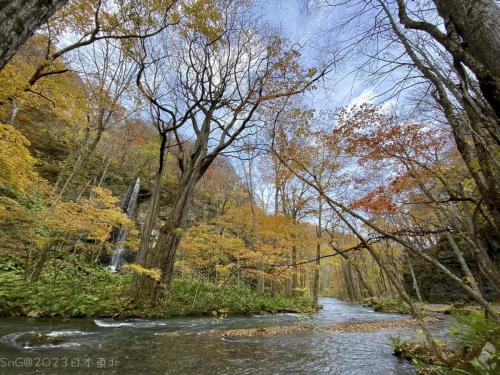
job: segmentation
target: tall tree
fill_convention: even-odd
[[[488,101],[498,117],[500,117],[500,68],[498,64],[498,58],[500,54],[500,6],[493,0],[433,0],[444,22],[447,34],[440,32],[438,28],[428,21],[410,19],[407,13],[407,6],[403,0],[398,0],[399,14],[400,21],[405,27],[426,32],[452,54],[456,64],[463,64],[473,71],[479,83],[484,98]]]
[[[40,83],[47,78],[67,73],[73,68],[64,64],[63,59],[73,55],[77,51],[93,45],[97,42],[113,42],[121,45],[123,55],[129,52],[129,47],[134,41],[148,38],[179,22],[179,13],[172,10],[177,0],[146,0],[139,2],[132,0],[121,1],[107,0],[74,0],[54,15],[38,33],[44,44],[43,49],[43,59],[38,60],[35,68],[17,89],[8,99],[11,106],[9,122],[13,124],[20,104],[18,100],[27,94],[33,94],[45,98],[44,92],[40,88]],[[188,15],[192,13],[191,6],[182,8]],[[59,43],[63,38],[66,43]]]
[[[268,101],[297,94],[306,90],[326,72],[313,69],[304,70],[297,64],[298,52],[276,36],[259,34],[260,26],[253,20],[248,7],[236,2],[222,9],[221,31],[213,38],[194,30],[189,30],[169,38],[162,36],[163,53],[166,57],[163,72],[167,76],[160,91],[161,96],[154,99],[164,113],[176,118],[183,117],[188,114],[190,129],[186,136],[195,137],[190,144],[185,143],[179,130],[174,131],[179,145],[179,164],[181,175],[175,204],[165,224],[161,229],[156,246],[147,255],[144,266],[161,269],[162,277],[160,284],[146,279],[137,284],[136,294],[155,298],[158,294],[160,285],[168,287],[173,277],[175,256],[196,185],[218,155],[227,153],[232,145],[244,137],[248,129],[255,128],[258,108]],[[157,44],[151,47],[158,50]]]

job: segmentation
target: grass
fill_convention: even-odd
[[[274,313],[283,311],[310,312],[311,300],[303,297],[289,297],[281,295],[272,296],[266,293],[258,293],[248,288],[228,287],[221,289],[213,283],[196,281],[174,280],[170,290],[156,306],[134,304],[128,294],[131,278],[131,274],[110,273],[103,267],[66,263],[59,267],[48,266],[41,276],[39,281],[32,283],[25,281],[23,269],[11,261],[0,264],[0,316],[74,317],[168,317],[194,315],[215,315],[219,316],[243,314],[252,314],[265,312]]]

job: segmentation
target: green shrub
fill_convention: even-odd
[[[455,350],[440,346],[446,359],[446,364],[440,363],[425,344],[416,342],[401,342],[399,338],[391,338],[391,343],[394,348],[394,355],[413,361],[417,366],[419,374],[456,375],[462,374],[481,375],[491,375],[500,373],[500,354],[497,349],[500,344],[500,326],[494,321],[485,318],[484,313],[478,311],[465,315],[456,315],[456,323],[452,328],[450,334],[457,339]]]
[[[302,297],[290,297],[258,293],[246,287],[237,288],[233,287],[220,288],[213,283],[198,281],[174,280],[170,289],[158,305],[152,306],[142,303],[134,304],[128,293],[131,280],[131,274],[111,273],[102,266],[93,266],[76,262],[66,261],[54,268],[52,264],[47,266],[37,282],[32,283],[25,280],[22,268],[16,266],[15,262],[2,262],[2,271],[0,275],[0,316],[19,316],[26,315],[35,316],[74,317],[112,316],[127,317],[164,317],[190,315],[208,315],[222,311],[232,315],[268,312],[273,313],[283,311],[309,312],[311,303],[310,299]]]

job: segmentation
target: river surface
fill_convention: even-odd
[[[385,320],[407,319],[408,315],[378,313],[369,308],[331,298],[324,298],[320,301],[324,308],[312,317],[299,314],[260,315],[243,317],[229,317],[221,320],[211,317],[156,320],[70,319],[11,318],[0,319],[0,374],[142,374],[147,375],[170,374],[332,374],[361,375],[365,374],[398,375],[415,374],[415,369],[413,365],[392,355],[389,337],[394,336],[421,338],[415,327],[384,329],[361,333],[333,332],[316,332],[239,338],[234,340],[224,340],[213,332],[226,329],[312,324],[324,326],[347,322],[371,322]],[[26,344],[26,338],[34,332],[41,332],[50,336],[61,338],[61,342],[53,343]],[[450,325],[450,317],[445,320],[430,324],[432,331],[439,337],[444,337]]]

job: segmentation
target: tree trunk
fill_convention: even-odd
[[[306,271],[303,267],[300,272],[300,285],[302,289],[305,288],[306,282]]]
[[[353,267],[357,275],[359,283],[363,286],[365,290],[366,290],[369,297],[374,297],[375,295],[374,291],[372,289],[369,285],[365,280],[359,266],[354,263],[351,263],[351,267]],[[348,262],[349,260],[348,256],[344,253],[340,253],[340,256]]]
[[[464,42],[462,45],[464,49],[483,65],[487,73],[474,72],[479,80],[482,93],[495,111],[498,117],[500,117],[500,66],[498,63],[498,57],[500,53],[500,7],[492,0],[434,0],[440,14],[445,20],[451,21],[455,29]]]
[[[464,273],[468,280],[468,284],[478,293],[481,293],[480,289],[464,257],[455,240],[450,233],[446,233],[447,240],[455,254],[461,266]]]
[[[132,294],[140,299],[146,299],[155,300],[159,293],[160,285],[168,289],[173,277],[173,271],[176,252],[182,235],[181,230],[185,227],[187,214],[191,204],[195,186],[201,176],[199,168],[195,170],[189,171],[184,171],[176,198],[176,203],[168,219],[166,224],[161,227],[158,239],[153,250],[148,252],[144,258],[142,264],[147,268],[155,268],[160,269],[162,273],[160,281],[154,281],[149,277],[141,275],[135,275],[132,284]]]
[[[418,301],[421,302],[423,301],[418,283],[410,257],[405,252],[404,255],[406,259],[409,269],[412,278],[412,282],[413,288],[416,294]]]
[[[143,264],[150,247],[151,237],[153,229],[154,228],[158,212],[160,192],[164,170],[164,164],[167,156],[166,151],[167,139],[166,134],[161,134],[161,140],[159,156],[158,167],[155,176],[154,184],[149,209],[147,213],[143,229],[141,236],[141,240],[135,263]]]
[[[313,306],[318,306],[319,295],[320,281],[320,268],[321,246],[322,224],[322,207],[321,196],[318,199],[318,219],[317,232],[316,257],[314,274],[313,289]]]
[[[442,353],[440,349],[437,345],[430,331],[423,321],[422,314],[420,310],[406,292],[403,285],[396,279],[390,270],[381,260],[381,259],[371,245],[366,242],[366,240],[348,220],[333,206],[329,204],[330,206],[341,220],[347,225],[352,232],[361,242],[370,254],[380,268],[383,274],[385,274],[389,280],[390,284],[394,287],[398,294],[409,306],[412,315],[417,321],[433,353],[434,353],[441,359],[443,359]]]
[[[353,268],[350,261],[349,262],[349,258],[346,263],[347,275],[352,292],[353,300],[354,301],[359,301],[360,299],[358,294],[358,290],[356,288],[356,281],[352,271]]]
[[[58,194],[58,197],[62,197],[73,180],[73,178],[85,168],[87,164],[91,159],[101,139],[104,132],[104,123],[98,127],[97,132],[92,142],[88,147],[85,145],[80,149],[77,155],[77,158],[69,175],[66,179]]]
[[[0,15],[0,71],[9,60],[26,40],[62,6],[66,4],[69,0],[7,0],[1,2]]]
[[[342,204],[330,198],[322,193],[322,196],[327,198],[327,203],[348,226],[355,235],[362,241],[366,242],[364,239],[348,220],[340,213],[336,207],[346,211],[351,216],[359,220],[372,229],[390,239],[395,241],[422,258],[426,260],[453,280],[465,291],[481,305],[493,319],[500,322],[500,316],[488,301],[485,300],[483,296],[468,285],[458,276],[456,275],[440,262],[432,257],[423,250],[411,245],[411,244],[373,224]],[[387,268],[384,264],[377,261],[382,269]],[[391,282],[399,293],[400,285],[395,285]]]
[[[468,94],[466,78],[461,76],[459,99],[463,101],[467,119],[457,116],[453,102],[448,96],[448,92],[446,88],[449,84],[433,66],[423,62],[406,36],[398,27],[388,7],[380,1],[384,11],[388,18],[394,33],[402,44],[409,58],[426,79],[432,83],[435,89],[434,97],[443,110],[445,116],[451,125],[457,148],[473,178],[484,201],[493,217],[497,230],[500,230],[500,201],[496,171],[492,169],[490,161],[496,158],[493,152],[484,147],[482,138],[485,127],[493,138],[487,141],[498,144],[497,130],[498,126],[498,109],[495,120],[485,111],[471,109],[475,105]],[[486,78],[479,78],[490,73],[476,66],[471,67],[470,60],[468,65],[474,72],[480,82]],[[400,12],[399,13],[399,20],[405,27],[419,29]],[[456,68],[460,68],[462,61],[459,51],[448,49],[456,61]],[[457,0],[435,0],[443,5],[447,3],[469,3],[473,7],[476,2],[472,2]],[[492,124],[488,125],[481,120],[478,124],[478,118],[488,119]],[[398,1],[400,11],[404,7],[404,1]],[[482,3],[489,2],[492,0],[478,0]],[[445,21],[450,19],[444,15]],[[500,105],[496,104],[496,108],[500,108]],[[460,69],[456,69],[458,73]]]
[[[19,107],[14,97],[11,97],[9,100],[11,104],[11,108],[9,116],[8,121],[9,124],[14,125],[16,117],[19,111]]]
[[[348,267],[348,261],[343,258],[342,259],[341,263],[342,265],[342,272],[347,296],[349,301],[355,301],[356,299],[354,292],[354,289],[352,283],[352,278],[350,274],[349,275],[350,270]]]
[[[260,277],[258,277],[257,282],[257,288],[258,292],[263,293],[265,292],[265,281]]]
[[[292,276],[292,287],[291,285],[292,291],[292,295],[296,295],[297,294],[296,290],[298,286],[298,276],[297,271],[298,273],[297,266],[297,246],[293,244],[292,249],[292,267],[293,271]]]
[[[500,293],[500,274],[498,268],[488,254],[487,245],[481,235],[473,215],[465,202],[462,202],[462,206],[464,213],[464,222],[469,239],[467,239],[472,250],[475,255],[480,270],[489,281],[496,291]]]
[[[49,257],[50,250],[54,242],[50,241],[43,247],[40,257],[36,263],[32,272],[30,276],[30,282],[34,282],[38,281],[44,266],[47,261]]]
[[[320,264],[321,248],[321,244],[318,242],[316,245],[316,257],[314,274],[313,287],[313,306],[318,306],[319,297],[320,281]]]
[[[274,203],[274,215],[277,216],[279,215],[279,189],[278,185],[275,186]]]
[[[204,127],[188,155],[184,155],[184,149],[180,146],[180,155],[179,163],[182,173],[174,206],[165,224],[161,227],[158,239],[155,246],[144,258],[142,265],[150,269],[155,268],[161,270],[161,279],[157,282],[144,275],[135,275],[132,285],[132,294],[138,299],[148,299],[155,303],[161,287],[165,289],[169,287],[173,277],[175,255],[182,236],[182,231],[185,227],[187,215],[192,201],[195,188],[198,182],[217,155],[207,156],[209,133],[208,121],[209,117],[207,116]]]

